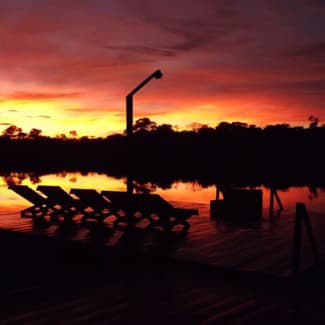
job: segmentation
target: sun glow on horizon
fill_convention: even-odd
[[[15,125],[22,128],[24,132],[28,132],[33,128],[41,129],[43,135],[54,136],[61,134],[65,134],[69,136],[70,131],[76,131],[79,137],[84,136],[105,137],[108,135],[116,133],[123,133],[125,129],[125,109],[122,102],[118,103],[113,103],[115,107],[120,107],[120,109],[114,108],[96,109],[86,108],[82,101],[62,99],[58,100],[21,100],[5,100],[0,103],[0,124],[3,130],[10,125]],[[289,119],[283,120],[279,118],[284,115],[277,113],[264,115],[263,110],[255,109],[256,114],[246,113],[250,104],[240,103],[229,103],[225,102],[216,104],[207,102],[200,104],[195,101],[192,105],[189,103],[178,103],[176,99],[173,104],[173,109],[164,109],[163,104],[154,105],[153,109],[147,108],[151,105],[147,103],[140,103],[135,107],[134,116],[134,123],[138,118],[147,117],[159,124],[170,124],[178,130],[187,130],[191,129],[193,125],[206,125],[214,128],[221,122],[240,122],[263,127],[270,124],[285,123]],[[308,117],[294,119],[292,114],[290,125],[295,126],[299,125],[306,126]]]
[[[0,102],[0,125],[2,125],[1,132],[10,125],[15,125],[22,128],[23,132],[28,132],[33,128],[42,129],[42,135],[53,136],[64,134],[69,135],[69,131],[77,131],[78,136],[96,136],[94,137],[106,136],[109,134],[119,132],[123,129],[121,118],[112,110],[113,112],[103,110],[95,113],[90,108],[87,112],[80,103],[68,101],[24,100],[10,100]]]
[[[176,126],[181,131],[194,123],[214,127],[221,122],[242,122],[262,127],[271,124],[287,123],[293,126],[307,126],[309,115],[316,116],[322,125],[325,121],[325,84],[324,45],[325,23],[321,1],[303,1],[298,5],[279,1],[271,5],[270,1],[253,0],[249,2],[225,1],[141,1],[135,5],[135,1],[55,1],[26,1],[1,0],[0,7],[1,27],[0,32],[2,45],[0,60],[0,132],[11,124],[18,126],[27,134],[31,128],[41,129],[43,135],[54,136],[76,131],[79,136],[104,137],[113,133],[123,133],[126,127],[125,114],[125,96],[155,70],[161,69],[163,77],[160,81],[154,80],[137,94],[134,103],[134,121],[138,118],[147,117],[159,124],[165,123]]]

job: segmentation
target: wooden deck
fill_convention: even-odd
[[[141,228],[129,233],[122,230],[110,231],[109,221],[106,229],[82,226],[78,219],[72,227],[64,227],[55,224],[45,225],[37,224],[30,219],[21,219],[18,213],[0,214],[0,239],[5,238],[1,243],[17,243],[15,247],[2,245],[2,275],[0,283],[5,289],[0,290],[0,324],[9,324],[185,324],[320,324],[325,322],[324,305],[325,289],[321,282],[301,288],[289,290],[283,285],[290,276],[290,268],[293,240],[294,217],[286,214],[271,222],[266,218],[258,225],[245,226],[220,224],[209,217],[208,205],[191,204],[185,207],[199,208],[200,216],[191,218],[191,227],[186,235],[177,233],[169,235]],[[279,286],[270,281],[265,281],[264,285],[228,278],[217,272],[205,272],[206,268],[210,270],[236,270],[237,274],[266,275],[279,280]],[[321,215],[311,214],[311,220],[322,258],[325,252],[325,221]],[[313,263],[308,243],[303,241],[302,269],[307,270]],[[85,259],[84,251],[76,260],[70,253],[70,243],[92,248]],[[116,259],[90,259],[97,250],[118,252]],[[159,263],[143,263],[148,257],[158,257]],[[59,250],[50,250],[62,243],[68,243]],[[9,278],[15,283],[13,287],[6,283]],[[43,244],[45,249],[33,250]],[[125,264],[123,257],[128,257]],[[30,243],[23,247],[25,241]]]
[[[242,324],[288,324],[295,317],[291,303],[283,296],[278,296],[274,292],[250,289],[233,285],[219,281],[213,281],[188,274],[181,274],[175,270],[171,272],[149,269],[138,269],[133,271],[133,278],[124,275],[117,277],[108,272],[106,279],[100,274],[98,281],[90,286],[81,281],[71,290],[67,290],[71,283],[57,281],[55,284],[56,290],[50,287],[46,288],[47,292],[46,299],[38,289],[31,292],[20,292],[21,302],[8,307],[5,296],[2,301],[2,308],[0,312],[0,324],[7,324],[150,324]],[[31,295],[42,297],[32,303],[30,301]]]
[[[136,280],[116,278],[103,281],[89,287],[83,285],[71,292],[62,291],[56,295],[51,292],[51,297],[32,304],[27,300],[20,307],[2,308],[0,315],[0,324],[141,324],[242,324],[288,324],[295,316],[291,303],[283,296],[277,296],[273,293],[253,290],[219,282],[218,283],[189,275],[180,274],[176,272],[153,272],[153,270],[142,270],[133,272]],[[1,307],[7,307],[3,303]],[[59,289],[63,286],[58,284]]]
[[[178,204],[178,206],[199,209],[199,216],[190,218],[191,227],[185,235],[179,232],[167,234],[156,231],[149,231],[145,229],[146,224],[141,225],[134,231],[128,232],[123,229],[112,230],[108,220],[105,228],[97,227],[93,224],[84,227],[77,219],[74,225],[67,227],[57,224],[44,225],[35,223],[30,219],[22,219],[18,213],[8,213],[2,212],[0,218],[0,229],[65,240],[86,243],[94,246],[111,248],[145,256],[157,256],[164,257],[174,260],[219,269],[240,271],[286,278],[292,276],[291,265],[293,244],[294,216],[289,214],[284,211],[281,216],[271,221],[268,217],[264,217],[261,223],[246,225],[235,224],[231,225],[222,223],[210,218],[208,206],[203,204]],[[310,218],[314,231],[321,258],[325,258],[325,218],[321,215],[314,213],[310,213]],[[301,261],[301,271],[307,270],[315,265],[309,243],[303,235]]]

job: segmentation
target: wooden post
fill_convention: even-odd
[[[293,244],[292,265],[292,272],[294,275],[298,274],[300,265],[301,246],[302,234],[302,213],[301,206],[298,202],[296,205],[296,213],[295,217],[294,234]]]
[[[270,188],[270,206],[269,211],[270,217],[273,217],[274,209],[274,199],[273,190],[274,189]]]
[[[129,94],[129,95],[126,96],[126,134],[128,138],[132,135],[133,121],[133,96]]]
[[[293,248],[292,263],[292,272],[295,276],[299,271],[300,264],[301,258],[301,252],[302,230],[303,222],[306,228],[307,237],[311,246],[312,251],[316,265],[320,259],[318,250],[314,236],[312,228],[306,208],[305,203],[296,203],[296,211],[295,219],[294,238]]]
[[[132,146],[131,141],[132,141],[133,117],[133,97],[132,95],[128,95],[127,97],[126,95],[126,122],[127,148],[127,193],[132,194],[133,192],[133,178],[131,177],[132,171],[131,173],[132,161],[132,152],[131,154]]]
[[[276,190],[273,191],[275,197],[280,210],[283,210],[283,206],[279,196]]]
[[[309,216],[307,212],[306,207],[305,205],[301,203],[302,206],[301,207],[302,212],[307,234],[311,247],[313,254],[315,262],[316,263],[318,263],[320,259],[318,250],[315,239],[310,221]]]
[[[275,197],[278,207],[279,207],[278,214],[278,216],[283,209],[283,206],[279,196],[275,188],[270,188],[270,207],[269,212],[271,219],[274,215],[274,199]]]

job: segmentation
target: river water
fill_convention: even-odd
[[[95,189],[99,192],[103,190],[107,190],[126,191],[126,178],[118,178],[111,177],[105,174],[93,173],[82,174],[78,172],[73,173],[67,172],[63,172],[56,174],[51,174],[40,176],[33,174],[12,173],[9,175],[0,175],[0,214],[11,213],[16,212],[32,204],[27,201],[8,188],[8,184],[20,184],[27,185],[34,189],[39,185],[58,185],[68,192],[73,188],[90,188]],[[168,188],[161,188],[152,183],[142,184],[140,185],[157,194],[159,194],[168,201],[186,205],[192,203],[209,204],[211,200],[215,199],[217,186],[202,187],[198,182],[184,182],[176,181]],[[292,187],[284,189],[276,189],[286,212],[294,212],[296,202],[304,202],[309,210],[325,213],[325,188],[310,188],[306,186]],[[270,202],[270,189],[264,186],[260,186],[263,192],[263,206],[264,210],[268,209]]]

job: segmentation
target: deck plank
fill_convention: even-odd
[[[141,229],[136,233],[128,234],[122,229],[110,231],[111,223],[107,222],[107,228],[104,232],[93,231],[88,227],[82,226],[78,218],[71,228],[57,224],[39,226],[31,219],[20,217],[19,212],[6,214],[2,212],[0,218],[0,229],[66,240],[83,242],[104,247],[130,249],[143,253],[160,254],[181,261],[205,264],[210,266],[270,274],[281,277],[290,275],[294,225],[294,217],[288,213],[284,213],[273,223],[266,217],[257,225],[252,226],[233,224],[232,225],[221,223],[209,217],[209,209],[207,205],[201,204],[185,204],[177,203],[181,207],[199,209],[200,215],[190,219],[191,227],[186,235],[172,234],[168,235]],[[321,215],[311,213],[311,221],[322,260],[325,256],[325,220]],[[301,271],[309,268],[314,264],[309,244],[305,240],[302,245]]]

